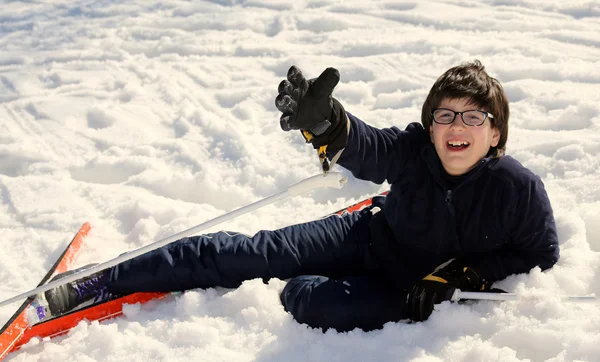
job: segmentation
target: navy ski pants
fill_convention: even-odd
[[[185,238],[120,264],[112,268],[108,288],[110,292],[118,294],[159,291],[179,291],[197,288],[221,287],[234,288],[246,280],[261,278],[266,281],[271,278],[290,279],[280,296],[283,306],[299,322],[317,328],[346,331],[358,328],[369,330],[381,328],[385,322],[406,319],[406,291],[397,289],[381,275],[369,249],[370,239],[369,224],[372,214],[368,208],[349,214],[337,215],[272,231],[261,231],[251,237],[246,235],[223,231],[211,234]]]

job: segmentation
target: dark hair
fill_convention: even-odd
[[[485,68],[480,61],[476,60],[471,63],[464,63],[448,70],[438,78],[432,87],[423,105],[421,120],[424,127],[428,132],[433,120],[432,111],[439,106],[443,99],[453,99],[466,98],[475,105],[484,109],[493,115],[495,119],[489,119],[491,126],[497,128],[501,134],[496,150],[496,156],[501,156],[505,151],[508,133],[509,107],[506,95],[499,81],[491,77],[485,72]]]

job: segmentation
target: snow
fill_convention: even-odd
[[[35,340],[5,360],[16,361],[508,361],[600,361],[599,304],[563,302],[564,296],[600,293],[600,4],[597,0],[408,1],[316,0],[283,1],[248,0],[95,2],[90,0],[50,0],[42,2],[4,1],[0,15],[0,221],[3,251],[0,255],[0,300],[34,287],[85,220],[94,226],[77,265],[107,260],[273,194],[320,171],[315,153],[298,132],[282,133],[274,103],[277,87],[293,63],[314,78],[329,65],[339,68],[342,79],[334,94],[347,109],[374,126],[403,126],[420,119],[420,108],[434,80],[449,67],[478,58],[503,83],[512,105],[508,152],[543,178],[554,208],[563,256],[551,271],[512,276],[497,285],[520,295],[519,301],[442,304],[426,323],[390,323],[377,332],[322,333],[295,322],[282,308],[277,297],[285,282],[250,280],[237,289],[195,290],[142,306],[126,306],[125,316],[100,323],[82,322],[67,335],[47,341]],[[343,190],[324,189],[282,201],[215,228],[254,233],[320,217],[387,188],[351,179]],[[7,321],[19,304],[0,307],[0,322]]]

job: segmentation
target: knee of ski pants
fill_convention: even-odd
[[[395,288],[386,280],[376,276],[350,276],[339,279],[334,279],[322,276],[306,275],[291,279],[280,294],[280,299],[285,309],[300,323],[305,323],[311,327],[325,330],[332,328],[340,332],[350,331],[357,328],[367,331],[381,329],[386,323],[399,321],[407,318],[406,297],[406,291]]]
[[[359,328],[366,331],[381,328],[381,323],[372,320],[359,308],[340,294],[345,292],[339,288],[343,282],[322,276],[306,275],[291,279],[280,294],[280,298],[285,310],[291,314],[298,323],[302,323],[314,328],[319,328],[324,332],[330,328],[340,332],[344,332]]]
[[[313,328],[321,328],[324,332],[329,326],[324,326],[322,315],[323,313],[321,303],[311,295],[316,286],[319,285],[328,278],[316,276],[301,276],[290,279],[280,294],[280,300],[285,310],[291,314],[298,323],[303,323]]]

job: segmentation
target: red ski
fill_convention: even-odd
[[[10,352],[22,344],[20,341],[29,327],[26,316],[28,308],[36,297],[29,297],[25,301],[15,313],[0,330],[0,361]],[[88,233],[90,229],[89,223],[85,223],[78,232],[55,263],[41,281],[38,286],[43,285],[55,275],[67,271],[73,263],[75,259],[79,254],[84,238]]]
[[[51,338],[65,334],[82,320],[93,321],[101,321],[119,316],[123,314],[123,304],[129,304],[144,303],[153,300],[161,298],[171,293],[135,293],[126,296],[81,308],[76,310],[36,324],[27,329],[22,335],[14,347],[18,348],[33,338],[43,338],[47,337]]]

